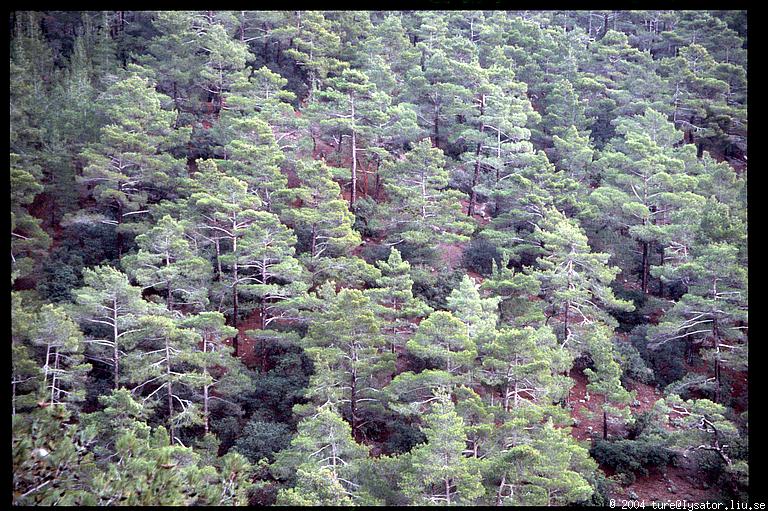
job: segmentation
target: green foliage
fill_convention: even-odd
[[[476,345],[468,333],[468,327],[458,318],[449,312],[437,311],[421,322],[413,337],[406,345],[407,350],[417,356],[426,359],[433,360],[437,366],[451,374],[465,373],[476,355]]]
[[[639,351],[631,344],[619,341],[615,343],[616,348],[620,364],[623,372],[622,377],[622,381],[627,378],[643,383],[648,384],[654,380],[654,373],[652,369],[647,366]]]
[[[495,245],[482,238],[473,238],[463,255],[463,261],[465,267],[483,275],[490,275],[495,261],[496,265],[502,259]]]
[[[611,441],[597,440],[590,450],[590,455],[594,457],[597,462],[625,476],[628,482],[632,482],[637,474],[648,476],[649,468],[660,469],[673,463],[677,455],[666,447],[658,444],[651,440],[645,439],[643,440],[617,440]]]
[[[15,416],[13,422],[13,504],[18,505],[93,505],[99,503],[88,484],[89,475],[95,470],[93,454],[88,449],[95,435],[93,427],[84,429],[65,423],[71,415],[62,407],[54,406],[37,410],[31,416],[25,417]]]
[[[80,182],[93,185],[93,195],[103,210],[110,212],[106,215],[97,212],[90,217],[76,214],[77,221],[86,223],[100,221],[115,225],[119,235],[124,224],[134,215],[147,213],[147,204],[176,196],[180,179],[186,176],[186,167],[168,151],[175,146],[184,144],[189,135],[189,131],[173,129],[176,113],[162,109],[166,97],[156,91],[152,83],[137,75],[130,75],[110,86],[100,98],[109,123],[102,128],[99,142],[85,148],[82,155],[86,163]]]
[[[432,404],[430,412],[425,418],[426,426],[423,430],[428,442],[424,445],[416,448],[409,453],[410,468],[404,475],[402,484],[403,492],[410,500],[412,504],[421,504],[466,505],[474,503],[484,492],[478,473],[469,459],[462,456],[466,440],[463,419],[457,415],[452,402],[447,394],[437,394],[437,400]]]
[[[382,332],[388,339],[393,352],[398,347],[403,345],[403,337],[413,333],[415,329],[414,320],[418,318],[422,318],[431,311],[430,307],[413,295],[412,291],[414,283],[410,276],[411,266],[407,261],[403,261],[399,252],[396,248],[392,248],[386,261],[382,260],[378,261],[377,266],[382,270],[382,276],[376,282],[378,287],[370,290],[368,294],[377,306],[375,311],[384,321]]]
[[[310,381],[311,390],[307,396],[322,407],[331,403],[347,413],[347,405],[353,434],[357,437],[359,425],[363,416],[368,415],[380,404],[381,378],[394,370],[392,353],[381,353],[386,340],[380,334],[381,324],[374,312],[369,298],[358,290],[342,289],[337,295],[327,298],[326,310],[312,315],[312,322],[302,344],[313,362],[315,373]]]
[[[277,454],[272,471],[278,478],[296,480],[298,484],[307,484],[318,479],[311,474],[321,473],[320,481],[332,482],[333,493],[341,498],[355,499],[355,489],[360,485],[356,480],[360,462],[368,453],[368,448],[355,442],[350,427],[331,406],[324,406],[317,409],[315,415],[307,418],[299,423],[297,433],[290,446]],[[309,481],[302,481],[294,477],[300,468],[308,475]]]
[[[747,32],[745,11],[617,10],[583,11],[12,11],[10,17],[11,348],[13,503],[20,505],[606,505],[617,491],[595,462],[628,480],[686,457],[693,476],[711,483],[710,499],[747,499],[749,484],[746,375],[749,355],[747,205]],[[649,411],[632,416],[633,383],[653,385],[665,395]],[[579,443],[574,412],[604,421],[603,441]],[[600,410],[577,412],[570,390],[583,377]]]
[[[242,432],[242,436],[235,443],[234,449],[245,456],[252,463],[256,463],[261,459],[265,458],[272,462],[275,453],[287,447],[290,443],[290,434],[288,428],[285,424],[277,422],[269,422],[251,419],[246,425]]]
[[[385,189],[390,200],[390,206],[382,210],[382,222],[394,242],[408,242],[421,246],[430,246],[439,242],[466,241],[472,230],[472,224],[463,218],[458,202],[464,195],[455,190],[446,189],[448,184],[448,173],[445,169],[446,160],[442,150],[432,147],[427,140],[423,140],[405,155],[405,160],[386,163],[381,172],[385,180]]]

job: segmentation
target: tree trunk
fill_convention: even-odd
[[[603,439],[606,440],[608,435],[608,428],[607,411],[604,410],[603,415]]]
[[[43,389],[47,389],[48,381],[48,376],[50,364],[50,359],[51,345],[47,343],[46,348],[46,353],[44,369],[44,378]]]
[[[114,388],[117,389],[119,388],[119,360],[118,339],[117,316],[117,301],[115,297],[113,300],[113,357],[114,366],[113,368],[114,376]]]
[[[203,412],[204,424],[204,433],[206,436],[209,432],[209,385],[205,385],[203,389],[203,402],[204,408]],[[205,334],[203,337],[203,352],[207,354],[207,340]],[[207,377],[208,374],[208,368],[204,367],[204,372]]]
[[[642,252],[641,285],[642,292],[644,295],[648,293],[648,266],[649,242],[642,242]]]
[[[57,377],[59,366],[59,351],[56,347],[54,354],[54,370],[52,375],[51,398],[51,404],[57,403],[59,396],[57,390]]]
[[[570,302],[568,299],[566,302],[564,317],[564,342],[568,340],[568,330],[569,316]]]
[[[221,280],[222,271],[220,258],[221,254],[220,244],[220,240],[219,238],[215,238],[216,259],[217,265],[217,273],[216,280],[219,281]]]
[[[173,307],[172,286],[170,280],[168,281],[167,300],[167,306],[169,311],[173,311]],[[170,256],[166,251],[166,256],[165,260],[166,268],[170,265]]]
[[[357,162],[356,133],[354,128],[351,131],[351,145],[352,167],[352,188],[350,198],[350,209],[356,200],[357,182]],[[355,110],[354,99],[350,97],[351,115],[351,119],[353,126],[355,122]]]
[[[232,293],[233,305],[233,326],[236,330],[238,327],[238,296],[237,289],[238,277],[237,250],[237,236],[233,236],[233,289]],[[236,333],[233,340],[234,356],[238,358],[239,352],[239,338],[239,333]]]
[[[360,442],[357,419],[356,414],[356,398],[357,400],[356,391],[356,377],[354,371],[353,371],[350,377],[350,390],[351,394],[350,397],[351,419],[351,427],[354,438],[356,442]]]
[[[659,297],[662,298],[664,297],[665,288],[664,283],[662,278],[660,276],[659,281]],[[663,266],[665,261],[665,252],[664,247],[661,247],[660,260],[660,266]]]
[[[171,378],[171,366],[169,339],[166,334],[165,341],[166,363],[167,393],[168,417],[170,439],[172,445],[175,435],[173,423],[173,394]]]
[[[315,224],[312,225],[311,240],[311,253],[312,257],[315,257],[316,253],[317,229]]]
[[[118,210],[116,232],[116,247],[117,251],[118,259],[122,257],[123,243],[123,237],[121,228],[123,216],[123,208],[122,204],[118,202]]]
[[[720,354],[720,349],[719,334],[717,322],[717,318],[713,319],[712,333],[715,345],[715,352],[714,369],[716,384],[714,399],[714,402],[719,403],[720,399],[722,382],[721,379]]]
[[[496,506],[501,506],[503,489],[506,482],[506,474],[504,474],[500,483],[496,498]]]
[[[479,179],[480,165],[480,161],[479,157],[481,152],[482,145],[482,141],[479,141],[476,148],[475,156],[476,158],[474,171],[470,198],[467,215],[471,217],[473,215],[476,198],[476,193],[475,188]],[[485,95],[481,95],[480,102],[480,116],[484,116]],[[481,120],[481,130],[480,128],[481,140],[485,127]]]
[[[476,155],[477,159],[476,159],[471,188],[471,192],[468,207],[467,216],[471,217],[473,214],[474,206],[476,199],[476,192],[475,188],[477,184],[479,176],[479,171],[480,165],[479,156],[481,144],[478,143]]]
[[[352,186],[350,198],[350,208],[353,206],[356,200],[357,184],[357,166],[356,143],[356,138],[355,133],[356,132],[352,131],[351,144],[352,142]]]

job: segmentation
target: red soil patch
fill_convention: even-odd
[[[603,417],[601,407],[604,403],[604,397],[596,394],[589,394],[589,399],[587,399],[588,392],[586,388],[588,381],[582,372],[572,369],[568,376],[575,382],[569,393],[568,400],[572,407],[571,416],[578,422],[571,428],[571,434],[578,440],[590,440],[594,437],[599,439],[602,435],[603,425]],[[611,432],[611,424],[609,421],[609,436]]]
[[[474,212],[471,218],[475,219],[480,226],[484,226],[488,224],[491,219],[490,215],[485,212],[486,203],[476,203],[474,207]],[[460,200],[462,213],[467,216],[469,205],[469,200],[464,199]]]
[[[466,248],[466,243],[439,243],[438,246],[441,261],[443,262],[452,269],[454,269],[461,266],[462,262],[464,249]]]
[[[707,487],[707,483],[701,477],[697,477],[695,463],[691,460],[681,459],[682,466],[671,466],[660,469],[651,469],[648,476],[640,476],[631,484],[617,489],[612,496],[616,498],[629,500],[632,494],[636,499],[647,503],[683,500],[691,502],[701,502],[719,499],[717,488]]]
[[[296,188],[300,187],[301,183],[294,169],[287,168],[283,168],[282,171],[287,178],[288,182],[288,188]]]
[[[748,409],[748,371],[734,371],[728,368],[724,368],[722,371],[724,375],[727,375],[732,383],[731,395],[733,396],[733,406],[735,414],[740,414]]]
[[[251,314],[238,324],[238,356],[248,368],[256,367],[262,363],[257,354],[257,350],[256,341],[247,335],[245,331],[252,330],[258,330],[262,329],[262,319],[260,309],[256,308]],[[233,339],[230,338],[223,341],[226,345],[233,346]]]
[[[466,272],[468,276],[469,276],[474,280],[476,284],[482,284],[484,280],[484,277],[478,273],[472,270],[468,269]]]
[[[705,487],[707,483],[696,474],[696,467],[693,459],[679,456],[678,461],[679,466],[670,466],[659,469],[651,468],[647,476],[638,476],[632,484],[625,486],[617,486],[612,493],[611,498],[629,500],[633,498],[648,503],[655,501],[662,501],[684,499],[694,503],[718,498],[717,490]],[[572,370],[569,376],[575,381],[569,395],[570,402],[573,407],[572,416],[580,422],[570,430],[572,435],[579,440],[590,440],[602,437],[603,419],[601,407],[605,399],[598,395],[590,395],[590,399],[586,401],[586,391],[587,379],[581,371]],[[631,412],[636,416],[651,409],[657,400],[663,396],[655,387],[638,382],[632,382],[629,389],[636,392],[636,398],[630,405]],[[609,439],[625,435],[624,424],[612,423],[609,417],[608,432]],[[613,475],[613,471],[605,467],[600,467],[607,476]]]
[[[580,422],[572,428],[571,434],[579,440],[589,440],[593,438],[602,438],[603,422],[602,406],[605,401],[604,397],[598,394],[590,394],[587,400],[587,387],[588,381],[583,372],[572,369],[569,375],[575,383],[569,394],[569,401],[572,406],[572,417]],[[636,396],[629,406],[632,413],[636,416],[652,409],[657,400],[662,397],[660,391],[653,386],[638,382],[632,382],[627,389],[635,392]],[[608,424],[608,437],[624,436],[625,432],[625,425],[616,422],[609,417]]]

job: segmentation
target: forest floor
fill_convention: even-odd
[[[627,485],[615,484],[610,495],[614,499],[638,500],[648,502],[684,499],[690,502],[700,502],[717,498],[717,490],[710,487],[701,477],[697,477],[697,470],[692,459],[679,456],[676,465],[659,468],[652,467],[647,476],[638,475],[633,483]],[[571,415],[576,421],[570,432],[577,440],[590,442],[602,436],[603,424],[602,405],[605,399],[599,395],[589,395],[587,391],[587,379],[581,370],[572,369],[569,375],[575,382],[568,397],[572,407]],[[259,363],[254,340],[245,335],[245,331],[261,328],[260,312],[256,310],[239,325],[240,356],[248,367],[256,367]],[[657,387],[633,381],[628,390],[636,392],[635,400],[629,405],[634,416],[650,410],[662,395]],[[439,243],[437,248],[441,262],[452,269],[461,267],[468,242],[458,243]],[[622,438],[626,436],[626,426],[622,421],[608,419],[608,438]],[[324,159],[335,152],[336,148],[318,139],[312,155],[315,159]],[[396,348],[396,374],[409,369],[409,361],[403,345]],[[481,228],[491,221],[485,211],[485,204],[479,203],[472,217]],[[352,251],[352,255],[359,257],[365,245],[379,244],[384,240],[380,238],[363,238],[363,243]],[[350,183],[340,182],[341,197],[349,203],[351,192]],[[743,374],[734,375],[734,386],[746,388],[746,379]],[[484,281],[483,275],[468,269],[467,273],[478,285]],[[338,166],[349,167],[351,163],[349,155],[342,152]],[[364,183],[361,178],[358,182],[358,199],[367,195]],[[294,173],[289,173],[289,186],[295,187],[299,184]],[[468,200],[461,200],[461,212],[466,216],[468,209]],[[613,475],[613,471],[606,467],[600,467],[607,476]],[[367,169],[361,164],[359,169],[362,177]],[[380,450],[374,441],[372,453]]]
[[[635,500],[649,502],[672,500],[686,500],[690,502],[701,502],[718,498],[718,491],[714,489],[702,478],[697,476],[697,469],[693,460],[679,455],[676,464],[660,468],[651,467],[647,476],[637,475],[635,481],[628,485],[615,484],[610,497],[619,500]],[[580,441],[596,439],[602,437],[603,420],[601,407],[604,401],[603,396],[593,395],[587,400],[587,379],[583,372],[573,369],[569,375],[575,383],[570,392],[570,401],[573,407],[571,415],[577,422],[570,433]],[[635,416],[652,409],[656,401],[663,396],[656,387],[638,382],[632,382],[628,390],[636,391],[636,399],[629,407]],[[609,419],[608,430],[608,439],[626,436],[626,428],[624,424]],[[599,467],[609,477],[613,475],[613,470],[603,466]]]

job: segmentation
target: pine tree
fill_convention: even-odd
[[[479,345],[478,352],[482,360],[482,366],[479,370],[479,379],[492,388],[499,388],[502,406],[505,412],[522,405],[525,400],[534,403],[546,403],[552,400],[560,374],[570,368],[571,360],[565,351],[560,348],[552,331],[547,327],[534,328],[528,327],[521,329],[503,328],[494,337]]]
[[[219,172],[214,162],[206,162],[196,178],[201,190],[194,192],[187,203],[193,213],[196,229],[204,239],[214,244],[219,286],[214,290],[222,304],[230,296],[232,326],[237,327],[242,312],[240,304],[242,295],[257,294],[261,299],[263,308],[267,311],[266,301],[283,296],[292,286],[273,286],[271,280],[278,272],[289,282],[296,279],[298,269],[291,255],[292,236],[289,229],[282,225],[274,214],[257,210],[261,204],[259,198],[248,192],[248,186],[246,182]],[[238,354],[237,343],[234,354]]]
[[[281,90],[282,84],[279,75],[275,75],[265,68],[256,71],[250,80],[244,75],[232,84],[231,91],[225,95],[226,103],[220,117],[220,124],[216,127],[222,147],[214,151],[219,158],[218,165],[228,175],[248,182],[250,192],[259,197],[265,210],[275,213],[284,207],[289,197],[287,177],[281,172],[281,165],[285,158],[277,137],[283,138],[288,135],[278,130],[295,128],[286,119],[293,119],[293,109],[279,99],[287,93]]]
[[[666,312],[659,325],[650,329],[652,347],[656,348],[669,341],[682,338],[692,347],[704,350],[704,358],[711,364],[714,383],[713,401],[718,402],[722,399],[722,371],[724,367],[745,368],[748,345],[746,333],[748,329],[746,310],[748,305],[746,272],[738,263],[736,247],[723,243],[712,243],[699,248],[690,262],[678,266],[676,271],[688,288],[688,292]]]
[[[446,161],[441,149],[432,148],[428,141],[422,141],[406,154],[405,160],[389,163],[381,169],[390,203],[382,211],[382,223],[394,243],[407,242],[419,246],[431,247],[440,242],[465,241],[472,230],[472,224],[462,218],[459,200],[465,196],[459,191],[447,189],[448,181],[448,173],[445,168]]]
[[[338,147],[341,148],[344,137],[349,137],[351,174],[350,207],[352,207],[357,199],[360,153],[365,151],[366,142],[374,139],[378,127],[386,123],[389,98],[384,94],[376,90],[375,84],[371,84],[365,72],[349,69],[345,69],[340,76],[327,79],[325,88],[315,94],[314,99],[307,109],[307,114],[315,118],[320,131],[338,133]]]
[[[180,327],[178,320],[158,315],[147,315],[141,318],[142,334],[135,342],[134,348],[125,358],[126,377],[132,384],[132,394],[145,393],[141,404],[162,410],[172,442],[178,441],[179,428],[203,423],[198,404],[192,401],[191,391],[202,390],[206,385],[210,386],[212,382],[210,375],[203,372],[203,360],[195,356],[200,338],[194,330]]]
[[[198,346],[195,354],[191,358],[203,369],[202,404],[202,415],[205,435],[209,433],[213,404],[218,401],[226,402],[230,399],[239,395],[245,390],[250,382],[243,365],[239,358],[231,356],[232,348],[225,344],[224,340],[237,334],[237,330],[231,327],[226,326],[224,316],[217,312],[202,312],[198,314],[187,317],[180,323],[180,327],[192,329],[197,332],[202,341],[202,346]]]
[[[72,416],[64,406],[53,406],[35,410],[30,416],[14,416],[12,444],[13,460],[13,505],[94,505],[98,503],[89,484],[89,477],[94,471],[95,460],[93,453],[88,450],[95,435],[93,428],[81,428],[75,423],[69,423]]]
[[[553,135],[553,143],[557,156],[553,160],[557,167],[568,173],[574,180],[582,184],[584,189],[591,188],[597,181],[597,173],[594,164],[595,152],[589,139],[588,132],[579,132],[575,125],[571,125],[565,129],[558,135]]]
[[[600,323],[595,323],[589,327],[584,335],[587,349],[594,368],[586,368],[583,373],[588,377],[589,381],[587,388],[590,392],[603,395],[605,399],[602,406],[603,412],[603,427],[602,436],[604,440],[608,438],[608,421],[609,415],[627,416],[627,408],[621,409],[616,405],[626,405],[633,399],[634,394],[627,391],[621,383],[622,369],[617,360],[616,348],[612,341],[610,328]]]
[[[147,43],[147,51],[139,57],[139,62],[147,68],[155,72],[158,89],[172,99],[175,109],[179,114],[176,120],[178,126],[188,126],[192,124],[188,114],[195,111],[198,96],[195,78],[203,66],[204,56],[199,50],[198,37],[194,27],[194,13],[190,11],[157,11],[152,18],[152,27],[158,34]]]
[[[319,89],[319,81],[325,79],[330,72],[338,72],[347,67],[348,64],[340,60],[341,41],[339,36],[333,31],[331,23],[320,11],[298,11],[292,14],[295,18],[295,26],[282,27],[273,31],[290,37],[291,46],[284,51],[285,56],[291,58],[306,73],[308,85],[307,101],[311,100],[315,91]]]
[[[361,243],[360,234],[352,228],[354,217],[341,197],[339,186],[332,178],[332,169],[320,161],[307,162],[300,159],[297,163],[297,174],[302,184],[297,190],[300,207],[284,211],[283,217],[287,224],[293,227],[307,251],[299,257],[311,276],[308,281],[312,287],[316,287],[329,280],[333,280],[341,285],[352,286],[367,282],[372,282],[381,275],[376,268],[359,258],[350,257],[350,251]]]
[[[474,99],[472,103],[477,108],[463,114],[467,127],[458,133],[458,141],[468,148],[460,157],[467,174],[472,176],[470,182],[470,196],[467,215],[472,216],[478,194],[488,196],[501,178],[509,173],[509,169],[525,164],[527,157],[534,150],[530,142],[531,131],[525,126],[533,119],[535,113],[525,94],[526,89],[525,85],[514,80],[514,76],[510,74],[502,56],[487,70],[478,67],[475,73],[481,82],[473,88]]]
[[[414,449],[409,455],[410,467],[404,476],[402,484],[403,492],[415,504],[471,505],[485,493],[479,475],[469,459],[463,456],[466,440],[463,420],[458,416],[448,394],[440,394],[433,404],[430,412],[425,418],[427,426],[423,430],[427,437],[427,443]]]
[[[102,208],[111,211],[111,215],[94,217],[100,222],[115,226],[118,234],[117,248],[119,256],[123,250],[122,234],[128,227],[124,225],[132,216],[148,213],[147,205],[162,199],[172,198],[179,179],[183,177],[186,171],[182,162],[167,151],[175,145],[183,144],[190,131],[172,129],[176,113],[162,109],[165,96],[156,92],[152,83],[137,75],[131,75],[110,86],[100,99],[109,123],[101,129],[101,141],[86,148],[81,155],[87,161],[80,182],[92,185],[95,199]],[[75,215],[72,221],[78,221],[82,216]],[[80,221],[88,221],[86,216]]]
[[[610,226],[623,230],[640,245],[642,252],[640,278],[642,293],[648,293],[649,283],[650,259],[656,245],[664,239],[664,229],[660,227],[666,214],[689,198],[684,192],[692,191],[696,179],[684,174],[683,161],[674,155],[672,146],[681,140],[681,135],[663,115],[653,110],[647,110],[643,115],[617,121],[617,130],[623,137],[612,141],[610,146],[604,151],[598,163],[604,169],[602,178],[603,186],[594,191],[590,198],[606,218]]]
[[[478,290],[479,286],[470,277],[465,275],[462,279],[459,287],[451,291],[447,299],[448,309],[458,318],[467,325],[467,336],[477,345],[494,336],[498,320],[498,305],[500,300],[498,297],[482,298]]]
[[[11,370],[12,400],[12,416],[23,410],[32,408],[38,401],[43,374],[38,363],[34,360],[30,338],[35,328],[36,314],[25,301],[23,295],[14,291],[11,295],[11,336],[12,358]]]
[[[42,192],[43,188],[39,182],[40,177],[40,170],[38,166],[25,167],[19,155],[11,153],[10,179],[11,189],[11,285],[19,278],[27,275],[33,271],[37,259],[41,258],[50,245],[51,240],[47,233],[41,228],[41,220],[34,217],[29,213],[27,207],[31,204],[38,193]]]
[[[673,433],[667,435],[671,438],[667,441],[674,447],[684,447],[686,452],[693,451],[699,456],[704,452],[714,452],[729,468],[738,463],[733,453],[740,436],[739,430],[733,422],[726,417],[726,410],[724,406],[705,399],[682,400],[677,394],[673,394],[666,398],[656,402],[654,410],[660,417],[660,427],[674,428]]]
[[[323,479],[338,482],[329,486],[335,495],[339,491],[354,501],[359,483],[357,476],[360,462],[368,455],[368,448],[355,442],[351,434],[351,428],[339,415],[332,406],[321,406],[313,416],[304,419],[297,426],[298,431],[289,448],[278,452],[272,469],[276,476],[282,479],[288,478],[289,474],[298,473],[299,468],[309,475],[308,480],[300,484],[308,484],[312,479],[312,474],[327,474]],[[278,499],[284,494],[285,490],[281,490]],[[291,498],[291,492],[283,498]],[[327,482],[322,486],[328,488]]]
[[[302,341],[306,351],[315,362],[316,374],[310,382],[309,396],[321,405],[332,403],[344,411],[348,408],[352,433],[355,439],[361,438],[361,428],[367,422],[362,417],[370,417],[380,401],[382,376],[395,371],[392,354],[380,352],[386,340],[379,334],[382,327],[367,297],[361,291],[343,289],[331,299],[326,311],[313,315],[307,335]]]
[[[495,500],[495,505],[519,505],[540,506],[565,505],[587,500],[594,491],[585,477],[596,469],[596,463],[590,458],[586,449],[576,444],[566,431],[554,427],[550,421],[537,431],[530,443],[507,448],[499,457],[494,460],[493,467],[500,471],[494,473],[494,478],[498,483]]]
[[[578,199],[579,184],[562,172],[557,172],[544,153],[520,152],[516,165],[509,165],[485,194],[489,196],[494,210],[490,224],[481,231],[481,236],[497,247],[501,255],[507,254],[511,261],[528,265],[537,257],[543,254],[540,240],[534,234],[547,216],[547,210],[553,207],[574,216],[582,206]]]
[[[470,368],[477,352],[475,342],[469,337],[467,325],[449,312],[443,311],[436,311],[420,323],[416,332],[406,345],[407,350],[418,357],[435,361],[440,368],[451,374],[466,374]]]
[[[537,276],[528,272],[521,272],[509,267],[511,258],[506,254],[501,257],[500,261],[492,260],[492,268],[491,275],[482,282],[480,289],[486,291],[490,291],[491,295],[499,298],[499,313],[501,324],[513,324],[517,326],[535,326],[545,322],[544,302],[532,299],[532,297],[538,296],[541,290],[541,283]]]
[[[86,376],[92,365],[83,362],[84,345],[82,333],[75,322],[59,307],[47,304],[40,309],[31,342],[31,344],[45,348],[45,355],[43,368],[43,394],[50,405],[65,404],[73,405],[85,399],[84,385]]]
[[[152,309],[149,303],[142,300],[140,288],[132,286],[122,272],[108,266],[100,266],[93,269],[83,269],[83,276],[85,286],[73,292],[76,309],[76,318],[87,332],[93,332],[85,342],[91,346],[89,358],[111,368],[114,389],[118,389],[125,378],[121,368],[128,336],[141,331],[140,319]]]
[[[435,392],[450,392],[460,383],[461,375],[452,375],[443,369],[426,369],[417,373],[410,371],[401,372],[393,378],[384,390],[388,406],[394,411],[406,417],[419,419],[428,411],[431,404],[437,399]]]
[[[353,506],[354,502],[332,470],[326,468],[310,469],[297,468],[296,475],[297,480],[296,487],[280,490],[278,494],[276,505],[283,506]]]
[[[542,270],[537,274],[542,283],[542,289],[551,308],[548,314],[549,318],[557,317],[557,321],[562,324],[562,331],[557,332],[562,339],[563,346],[573,342],[580,343],[578,331],[579,325],[589,325],[599,320],[612,325],[613,321],[601,308],[608,307],[620,310],[631,311],[634,307],[631,302],[617,299],[609,286],[620,269],[606,265],[610,254],[593,253],[582,230],[572,221],[556,210],[549,210],[544,228],[539,234],[547,255],[538,260]],[[579,349],[577,346],[568,349]]]
[[[123,256],[122,263],[128,274],[135,278],[145,289],[151,288],[165,293],[166,306],[172,311],[178,308],[182,310],[200,310],[208,305],[207,289],[210,281],[211,269],[209,260],[195,255],[185,235],[185,225],[166,215],[157,222],[156,226],[137,236],[135,240],[140,250],[135,254]]]
[[[285,219],[298,228],[309,231],[308,252],[313,259],[319,258],[327,252],[326,256],[337,256],[360,244],[359,234],[352,229],[353,216],[348,210],[340,195],[339,186],[332,180],[332,169],[321,162],[312,162],[298,161],[296,172],[303,186],[296,192],[302,207],[285,212]]]
[[[416,327],[413,321],[418,318],[422,318],[429,313],[432,309],[412,293],[413,281],[410,275],[410,264],[402,259],[400,252],[393,247],[386,261],[381,260],[376,263],[378,267],[382,272],[382,276],[375,281],[378,287],[367,291],[373,302],[379,306],[375,308],[377,316],[383,319],[382,332],[388,339],[393,354],[397,347],[403,347],[403,337],[413,333]]]

